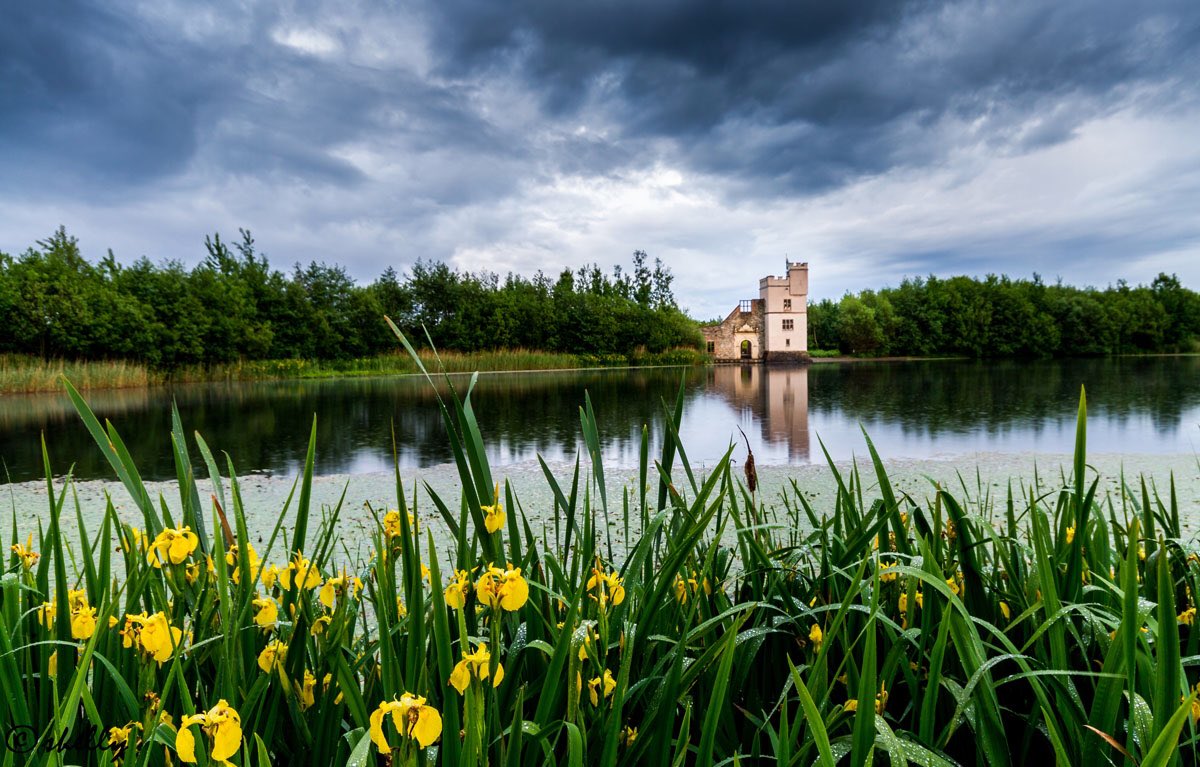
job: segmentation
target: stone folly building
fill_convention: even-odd
[[[760,298],[743,300],[720,324],[702,327],[708,353],[718,362],[779,362],[802,363],[810,361],[807,351],[807,318],[808,266],[806,262],[788,262],[786,277],[766,276],[759,282]]]

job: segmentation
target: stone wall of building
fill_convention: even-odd
[[[806,351],[768,351],[765,355],[764,362],[777,365],[806,365],[812,362],[811,355]]]
[[[742,343],[749,342],[750,361],[762,361],[764,345],[764,302],[760,299],[750,300],[750,312],[743,312],[740,305],[731,312],[721,324],[701,327],[701,331],[705,335],[706,347],[715,360],[719,362],[740,361],[746,359],[742,354]]]

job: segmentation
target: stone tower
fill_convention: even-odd
[[[760,280],[760,298],[764,304],[764,328],[765,336],[763,345],[765,361],[798,361],[798,357],[807,357],[807,320],[808,264],[803,262],[787,262],[787,274],[783,277],[768,276]]]

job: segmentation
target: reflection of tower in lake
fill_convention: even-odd
[[[807,366],[777,367],[758,365],[718,365],[709,369],[709,389],[725,398],[741,413],[749,411],[760,425],[762,439],[769,444],[786,444],[790,461],[808,462],[810,455],[810,437],[808,419],[808,380],[809,370]]]

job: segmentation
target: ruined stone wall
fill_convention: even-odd
[[[715,361],[721,362],[742,360],[741,348],[743,341],[749,341],[751,349],[751,360],[760,362],[763,358],[765,321],[764,302],[760,299],[751,300],[751,311],[745,314],[740,310],[740,306],[734,309],[721,324],[701,327],[706,342],[712,344],[712,355]]]

